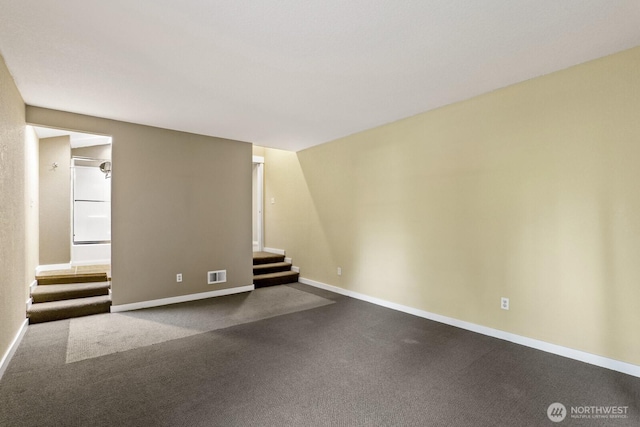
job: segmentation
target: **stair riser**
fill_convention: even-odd
[[[79,317],[96,314],[109,313],[110,311],[111,302],[82,307],[77,307],[72,309],[54,310],[44,312],[32,313],[29,314],[29,323],[33,324]]]
[[[298,272],[293,274],[281,277],[268,278],[260,279],[254,279],[254,284],[256,288],[279,285],[281,284],[296,283],[298,280],[299,276]]]
[[[285,266],[267,267],[254,266],[253,271],[254,276],[257,275],[278,272],[290,271],[291,269],[291,264]]]
[[[86,290],[60,293],[50,294],[44,294],[32,295],[33,303],[38,303],[58,301],[73,299],[96,296],[109,295],[109,289],[90,290]]]

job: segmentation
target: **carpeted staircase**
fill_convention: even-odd
[[[106,273],[88,273],[72,274],[63,273],[36,276],[37,285],[31,292],[32,303],[26,312],[30,324],[46,322],[109,312],[111,304],[110,287],[109,279]]]
[[[255,288],[259,288],[264,287],[297,282],[300,274],[291,270],[292,265],[285,261],[285,256],[266,252],[253,252],[253,272],[254,276],[253,281]]]

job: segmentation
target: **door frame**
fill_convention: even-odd
[[[256,195],[257,214],[256,212],[257,222],[256,226],[257,230],[257,246],[252,243],[253,251],[262,251],[264,248],[264,214],[263,216],[264,207],[264,157],[258,156],[253,156],[253,166],[257,166]]]

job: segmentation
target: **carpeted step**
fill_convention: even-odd
[[[253,272],[254,276],[264,274],[291,270],[291,264],[286,262],[277,262],[279,263],[262,264],[254,265]]]
[[[73,283],[102,282],[108,281],[107,273],[88,273],[66,274],[50,274],[35,276],[39,286],[40,285],[68,284]]]
[[[70,299],[82,298],[105,295],[109,295],[110,284],[107,280],[103,282],[75,283],[71,284],[55,284],[43,286],[37,286],[31,293],[33,303],[40,303],[65,300]]]
[[[254,276],[253,281],[256,288],[258,288],[277,285],[281,284],[294,283],[298,281],[299,273],[291,271],[285,271],[283,272],[279,272],[256,275]]]
[[[96,314],[106,313],[110,312],[111,300],[110,296],[99,296],[59,301],[32,304],[27,313],[30,324],[59,320]]]
[[[284,262],[285,256],[266,252],[253,252],[253,265],[266,264]]]

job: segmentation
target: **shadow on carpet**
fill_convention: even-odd
[[[66,359],[66,363],[70,363],[169,341],[219,329],[328,305],[335,302],[316,295],[285,286],[275,286],[255,290],[251,292],[186,303],[121,313],[111,313],[70,320]],[[184,304],[189,304],[189,310],[184,310]]]

